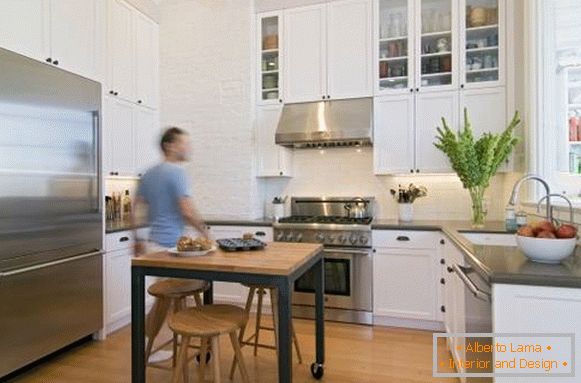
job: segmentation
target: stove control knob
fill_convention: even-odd
[[[337,239],[339,243],[344,244],[347,239],[345,235],[341,234],[340,234]]]
[[[276,234],[276,241],[283,241],[284,237],[284,232],[280,231]]]
[[[298,233],[295,237],[295,241],[297,242],[301,242],[302,240],[303,235],[302,233]]]
[[[361,235],[359,238],[359,240],[360,244],[365,245],[366,245],[368,241],[368,237],[364,235]]]
[[[315,236],[316,241],[320,242],[324,242],[325,238],[325,235],[322,233],[317,233]]]
[[[353,245],[355,245],[357,242],[358,238],[355,234],[351,234],[351,236],[349,238],[349,242]]]
[[[287,233],[285,237],[287,243],[288,242],[292,242],[294,235],[294,233],[292,232],[288,232],[290,233]]]

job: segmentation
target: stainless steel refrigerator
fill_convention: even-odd
[[[100,329],[103,321],[102,284],[102,207],[99,157],[101,102],[100,84],[37,61],[0,49],[0,378],[32,362]]]

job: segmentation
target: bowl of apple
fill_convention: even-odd
[[[555,225],[548,221],[544,220],[536,223],[527,225],[519,228],[516,239],[518,246],[528,258],[536,262],[554,264],[559,263],[574,253],[577,242],[577,229],[575,226],[568,224]]]

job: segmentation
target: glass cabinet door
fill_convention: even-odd
[[[478,83],[495,82],[500,80],[501,47],[500,46],[499,0],[465,0],[464,41],[464,70],[465,76],[463,80],[468,85]]]
[[[454,0],[420,0],[419,5],[419,18],[418,22],[420,27],[419,47],[419,76],[420,84],[422,88],[449,86],[453,85],[454,62],[456,58],[454,56],[456,41],[456,36],[453,32],[455,23],[453,21],[456,13],[454,10]]]
[[[259,98],[262,103],[279,102],[280,88],[280,29],[280,15],[262,16],[259,21],[260,37],[260,61],[259,65],[260,71],[260,90]]]
[[[411,80],[413,73],[410,58],[412,51],[409,45],[410,39],[409,21],[410,16],[408,0],[380,0],[378,12],[379,26],[378,30],[379,36],[378,62],[379,70],[379,91],[400,90],[406,90],[413,85]]]

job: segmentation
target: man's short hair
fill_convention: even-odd
[[[161,138],[160,145],[161,149],[165,154],[166,152],[166,144],[170,144],[176,141],[180,135],[185,135],[186,133],[185,131],[177,127],[170,127],[166,129]]]

